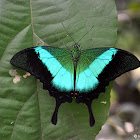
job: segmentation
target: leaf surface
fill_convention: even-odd
[[[113,47],[116,41],[117,19],[115,4],[113,0],[60,0],[32,0],[28,1],[22,0],[0,0],[0,39],[0,102],[0,136],[1,140],[23,140],[27,139],[32,140],[77,140],[94,139],[105,122],[109,114],[110,100],[110,96],[111,84],[108,88],[105,94],[100,94],[99,98],[93,101],[92,107],[96,122],[95,126],[91,128],[89,125],[89,119],[87,107],[83,104],[77,104],[73,101],[71,104],[67,103],[63,104],[60,108],[58,116],[58,123],[56,126],[51,123],[51,119],[55,106],[55,101],[53,97],[50,97],[48,91],[42,89],[42,84],[32,76],[25,76],[25,72],[10,65],[10,60],[14,54],[23,49],[34,46],[43,45],[55,46],[65,48],[65,46],[58,38],[64,41],[67,46],[71,49],[74,42],[69,36],[61,24],[62,22],[70,35],[76,42],[94,25],[93,29],[78,43],[85,49],[100,47]],[[84,44],[89,40],[88,44]],[[102,103],[106,101],[106,104]],[[16,68],[17,74],[15,71]]]

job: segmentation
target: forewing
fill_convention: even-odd
[[[72,60],[70,51],[66,50],[67,49],[62,49],[54,47],[40,46],[36,47],[28,48],[26,49],[21,51],[14,55],[10,62],[11,62],[11,64],[17,67],[29,72],[43,83],[43,87],[48,90],[52,96],[56,96],[65,92],[65,94],[69,93],[74,87],[74,68]],[[53,95],[56,94],[58,94],[57,95]]]
[[[97,94],[103,91],[110,81],[115,79],[117,77],[126,72],[134,69],[140,66],[140,63],[138,59],[132,54],[123,50],[118,49],[114,48],[98,48],[96,49],[92,49],[86,50],[81,52],[81,56],[78,63],[77,67],[76,80],[76,91],[79,91],[79,95],[81,93],[87,93],[92,92],[92,94]]]

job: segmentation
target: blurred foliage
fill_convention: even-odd
[[[131,52],[137,55],[137,56],[140,55],[140,1],[133,1],[129,3],[126,10],[120,11],[120,13],[119,12],[119,11],[117,12],[123,16],[122,17],[120,21],[119,19],[119,22],[118,39],[116,47],[121,48],[122,48]]]
[[[132,1],[129,3],[128,10],[129,8],[132,12],[133,10],[136,15],[140,15],[140,1],[136,0],[138,1]]]
[[[112,88],[110,95],[111,96],[110,100],[112,104],[116,102],[117,100],[117,95],[113,89]]]
[[[136,103],[139,102],[140,95],[139,90],[137,86],[131,86],[138,84],[138,81],[140,84],[140,68],[138,69],[133,71],[126,74],[116,79],[116,83],[118,83],[118,87],[116,87],[114,83],[114,88],[111,92],[111,101],[110,116],[107,122],[103,127],[96,140],[109,140],[107,139],[114,140],[129,140],[140,139],[140,138],[137,137],[140,136],[140,106]],[[140,0],[116,0],[116,3],[118,11],[118,39],[115,47],[118,48],[126,50],[132,53],[138,57],[140,60]],[[126,100],[129,98],[129,101]],[[121,102],[120,104],[120,100],[121,98]],[[135,72],[135,77],[134,75]]]

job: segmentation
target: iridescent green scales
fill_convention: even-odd
[[[39,46],[39,47],[34,48],[36,53],[37,53],[39,58],[50,72],[54,78],[53,78],[52,82],[53,86],[60,90],[61,91],[69,91],[74,90],[74,84],[73,86],[74,80],[74,68],[70,53],[67,53],[70,51],[63,49],[48,47],[43,47]],[[61,50],[61,55],[60,53]]]
[[[36,53],[39,55],[39,58],[50,72],[54,78],[52,81],[52,84],[61,91],[72,91],[87,92],[94,89],[99,83],[98,79],[98,75],[102,72],[105,67],[112,59],[115,55],[117,51],[117,49],[111,48],[94,49],[94,52],[91,50],[80,51],[79,46],[77,44],[73,46],[73,49],[70,54],[68,50],[64,49],[55,48],[49,47],[41,47],[41,46],[34,48]],[[76,79],[74,79],[74,69],[76,72]]]

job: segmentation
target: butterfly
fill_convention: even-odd
[[[75,43],[72,50],[68,49],[49,46],[38,46],[25,49],[15,54],[12,58],[10,62],[12,65],[24,70],[28,72],[35,77],[40,80],[43,84],[43,89],[48,89],[50,96],[53,96],[56,100],[56,106],[54,112],[52,116],[52,123],[56,125],[57,123],[57,118],[58,110],[61,104],[67,102],[71,103],[74,97],[76,99],[76,103],[83,103],[88,106],[90,126],[92,126],[95,124],[95,120],[92,111],[91,105],[93,100],[97,98],[101,92],[105,92],[105,89],[109,82],[113,80],[124,73],[137,68],[140,67],[140,61],[132,54],[124,50],[119,49],[115,48],[106,48],[108,47],[101,48],[97,48],[82,50],[79,44]]]

